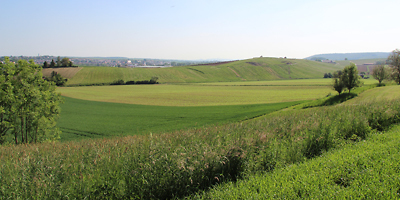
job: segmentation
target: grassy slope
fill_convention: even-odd
[[[209,199],[268,199],[273,198],[284,199],[297,199],[301,198],[314,199],[344,199],[348,198],[375,199],[398,199],[400,196],[399,162],[400,138],[400,126],[398,125],[384,134],[377,133],[370,136],[367,140],[352,144],[348,144],[341,148],[324,154],[320,157],[299,164],[295,164],[288,167],[276,170],[271,173],[260,174],[238,182],[221,185],[194,198]],[[344,106],[358,106],[364,103],[398,100],[400,96],[399,94],[400,86],[396,85],[394,86],[380,87],[366,91],[355,98],[342,104]],[[390,115],[393,111],[389,108],[384,114]],[[385,119],[384,115],[376,115],[376,118]],[[379,123],[391,123],[382,121]]]
[[[340,66],[305,60],[299,60],[272,58],[253,58],[255,59],[242,60],[230,63],[214,66],[192,66],[164,68],[122,68],[100,67],[85,67],[76,74],[73,78],[69,79],[67,85],[89,84],[98,83],[110,83],[121,78],[126,81],[135,80],[148,80],[154,76],[158,77],[160,83],[182,83],[205,82],[220,82],[241,81],[244,79],[248,81],[285,79],[296,78],[321,78],[325,72],[333,72],[342,68]]]
[[[328,153],[323,156],[304,163],[293,165],[289,167],[277,170],[272,173],[253,177],[247,180],[227,184],[212,190],[201,198],[206,199],[301,199],[400,199],[400,173],[399,169],[400,158],[399,153],[400,145],[400,126],[396,126],[395,128],[384,134],[375,134],[365,141],[359,143],[346,145],[344,148]]]
[[[111,136],[118,136],[154,133],[201,127],[205,125],[220,124],[231,122],[235,122],[251,118],[265,114],[288,107],[297,103],[293,102],[267,104],[220,106],[184,107],[160,106],[152,106],[112,103],[87,101],[70,98],[66,98],[65,102],[62,106],[62,111],[61,116],[57,125],[62,131],[61,140],[63,141],[90,138],[97,138]]]

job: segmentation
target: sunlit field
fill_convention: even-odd
[[[230,86],[182,85],[173,85],[164,84],[160,85],[137,85],[115,86],[101,86],[79,87],[72,87],[58,88],[58,90],[63,96],[86,100],[108,102],[133,104],[144,105],[173,106],[203,106],[226,105],[236,105],[259,104],[298,101],[318,99],[326,96],[334,92],[329,85],[324,85],[318,86],[305,84],[298,86]],[[283,81],[282,84],[288,84]]]
[[[332,79],[328,78],[323,78],[325,79],[302,79],[284,80],[262,81],[255,81],[233,82],[224,82],[204,83],[195,83],[198,85],[208,85],[229,86],[328,86],[332,85]],[[371,79],[364,79],[360,80],[365,84],[363,85],[369,85],[378,83],[378,81],[374,79],[370,78]]]

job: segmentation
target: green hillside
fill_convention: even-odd
[[[333,72],[341,68],[341,66],[306,60],[296,59],[270,58],[255,58],[253,59],[243,60],[217,65],[206,65],[164,68],[123,68],[101,67],[85,67],[68,80],[67,85],[110,83],[116,80],[122,79],[125,81],[136,80],[148,80],[152,77],[158,77],[160,83],[184,83],[207,82],[253,81],[266,80],[309,78],[321,78],[325,72]]]

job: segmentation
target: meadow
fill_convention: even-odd
[[[264,185],[276,184],[277,198],[306,198],[317,191],[334,197],[336,190],[343,198],[398,198],[399,181],[392,175],[398,173],[398,129],[392,129],[395,136],[389,134],[384,138],[378,138],[380,131],[388,131],[392,125],[400,121],[400,103],[398,99],[390,101],[391,94],[385,92],[386,88],[396,89],[400,86],[379,87],[371,93],[364,91],[364,98],[368,98],[368,94],[382,96],[378,101],[365,101],[357,105],[347,105],[343,104],[307,109],[285,110],[254,119],[240,122],[164,133],[76,141],[0,147],[0,196],[13,199],[25,199],[33,196],[38,199],[62,199],[66,198],[79,199],[163,199],[192,197],[197,198],[225,198],[218,191],[234,197],[250,198],[260,191],[265,191]],[[341,153],[340,148],[347,152],[353,145],[355,150],[370,146],[363,155],[356,152]],[[359,188],[356,186],[367,179],[371,179],[365,186]],[[238,192],[230,188],[244,184]],[[216,185],[220,185],[208,193],[202,192]],[[309,165],[304,168],[296,168],[302,163]],[[312,171],[316,172],[309,179],[305,179]],[[370,183],[378,184],[375,188],[368,187]],[[274,178],[278,182],[270,182],[268,177]],[[257,179],[266,177],[258,182],[250,182]],[[286,196],[278,191],[287,191]],[[317,161],[326,157],[327,160]],[[387,132],[382,132],[385,137]],[[246,185],[247,180],[251,185]]]
[[[57,88],[62,95],[68,97],[93,101],[98,101],[120,103],[144,105],[173,106],[205,106],[228,105],[235,105],[258,104],[286,102],[304,100],[311,100],[323,97],[334,92],[329,85],[315,86],[306,84],[297,86],[266,86],[260,85],[250,86],[224,86],[226,85],[215,86],[191,84],[180,85],[164,84],[156,85],[136,85],[114,86],[67,87]]]
[[[242,121],[266,114],[304,102],[302,101],[262,104],[240,105],[210,106],[194,106],[186,107],[164,106],[139,105],[116,103],[99,102],[75,99],[66,97],[65,102],[61,107],[62,111],[57,125],[62,132],[61,141],[77,140],[82,139],[143,134],[158,133],[186,129],[190,129],[219,124]]]
[[[332,80],[319,79],[313,80],[304,79],[292,81],[265,81],[258,83],[262,85],[251,85],[256,82],[249,82],[249,86],[221,85],[183,84],[175,85],[171,84],[149,85],[105,86],[73,87],[62,87],[58,89],[65,98],[65,103],[61,105],[62,111],[58,126],[62,132],[61,141],[65,141],[90,138],[156,133],[186,129],[247,120],[295,105],[330,96],[332,90],[327,84]]]

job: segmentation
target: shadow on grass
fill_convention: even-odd
[[[334,96],[329,97],[313,103],[309,104],[303,106],[303,109],[308,108],[324,106],[329,106],[339,104],[346,101],[358,96],[358,94],[354,93],[342,93],[342,94]]]

